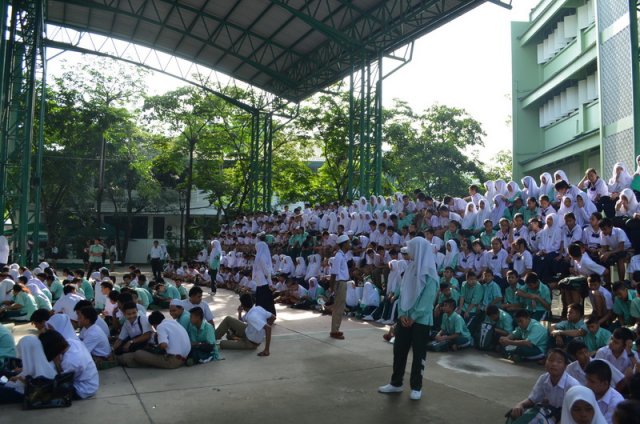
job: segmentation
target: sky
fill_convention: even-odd
[[[465,109],[472,117],[481,123],[487,135],[480,159],[488,163],[497,151],[512,148],[512,130],[507,122],[511,113],[511,70],[510,21],[527,21],[531,9],[541,0],[513,0],[513,9],[509,10],[491,3],[484,4],[416,41],[412,61],[384,81],[383,92],[383,106],[392,106],[394,98],[405,100],[415,111],[422,111],[434,104],[438,104]],[[182,81],[158,73],[149,78],[149,94],[160,94],[186,84]],[[66,52],[49,61],[49,72],[57,73],[62,59],[72,62],[77,53]]]

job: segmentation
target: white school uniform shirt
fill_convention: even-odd
[[[331,270],[331,274],[336,276],[336,281],[345,281],[349,280],[349,272],[347,263],[347,259],[343,251],[339,250],[334,257],[333,264]]]
[[[253,306],[245,315],[243,319],[247,324],[245,331],[247,339],[254,343],[259,344],[263,342],[266,337],[266,332],[264,328],[269,318],[273,315],[260,306]]]
[[[401,245],[402,243],[402,237],[397,232],[393,232],[392,236],[389,237],[387,233],[388,241],[387,243],[391,245]]]
[[[132,324],[130,321],[126,320],[122,327],[121,331],[118,337],[121,340],[133,339],[134,338],[152,331],[152,328],[148,321],[147,316],[139,314]]]
[[[503,249],[499,249],[501,250],[496,253],[492,250],[487,251],[484,255],[485,257],[485,263],[488,268],[492,270],[492,271],[495,276],[502,277],[502,271],[508,267],[506,260],[508,256],[507,252]]]
[[[156,328],[158,344],[167,343],[166,353],[170,355],[178,355],[184,358],[188,356],[191,349],[191,344],[189,336],[187,332],[181,324],[175,320],[165,319]]]
[[[77,316],[74,308],[77,303],[84,299],[79,295],[70,293],[60,297],[53,307],[53,310],[57,313],[63,313],[67,315],[72,320],[77,321]]]
[[[586,186],[587,190],[587,196],[591,201],[595,202],[598,195],[602,197],[603,196],[608,196],[610,195],[608,187],[606,183],[602,179],[598,177],[594,184],[587,182]]]
[[[631,244],[623,229],[621,229],[613,226],[612,231],[610,236],[606,236],[601,231],[601,242],[600,242],[602,246],[609,246],[610,249],[616,249],[620,243],[624,243],[624,249],[631,249]]]
[[[601,245],[601,234],[600,230],[594,230],[591,225],[589,225],[583,228],[582,237],[582,243],[589,248],[593,248],[598,249]]]
[[[503,249],[507,250],[510,248],[510,244],[509,237],[510,236],[509,232],[505,233],[501,230],[497,231],[495,237],[499,238],[501,241]]]
[[[478,273],[482,272],[485,267],[487,267],[486,252],[476,253],[475,255],[473,263],[473,270],[477,273]]]
[[[568,249],[571,244],[582,241],[582,228],[576,224],[573,229],[569,229],[565,224],[562,228],[562,235],[563,245],[564,251],[561,253],[568,254]]]
[[[596,359],[604,359],[610,363],[621,372],[624,373],[626,369],[632,366],[631,361],[625,350],[617,359],[614,355],[608,345],[600,348],[597,352],[595,356]],[[638,361],[638,356],[636,352],[633,352],[633,354]]]
[[[603,297],[605,301],[605,306],[607,310],[612,310],[613,308],[613,304],[614,304],[611,292],[605,288],[601,286],[600,286],[598,290],[603,296]],[[593,306],[594,302],[593,295],[589,291],[589,297],[592,304]]]
[[[187,299],[182,302],[184,310],[189,312],[192,308],[199,307],[203,310],[204,318],[205,321],[213,321],[214,317],[209,305],[205,302],[203,301],[199,304],[192,304],[189,299]]]
[[[136,306],[138,313],[139,316],[145,316],[146,318],[146,309],[144,306],[140,304],[136,304]],[[115,315],[116,319],[121,320],[124,318],[124,315],[122,311],[118,310]]]
[[[631,277],[635,271],[636,271],[640,270],[640,254],[637,254],[631,258],[629,265],[627,267],[627,274]]]
[[[149,254],[151,259],[161,259],[163,255],[163,251],[161,247],[160,246],[156,247],[152,246],[150,249]]]
[[[565,371],[556,386],[552,385],[550,377],[548,373],[541,374],[528,397],[528,399],[535,403],[541,403],[546,400],[549,405],[557,408],[562,407],[565,394],[571,387],[581,385],[576,379],[572,377]]]
[[[569,364],[566,369],[566,373],[570,375],[578,381],[581,385],[586,386],[586,374],[584,370],[580,365],[578,361],[574,361]],[[612,375],[610,387],[614,387],[624,378],[624,374],[617,369],[617,368],[607,361],[603,360],[610,367]],[[594,358],[590,358],[590,362],[594,360]]]
[[[587,277],[593,274],[604,276],[605,268],[595,262],[585,253],[582,256],[580,260],[578,261],[572,259],[573,266],[576,272],[581,275]]]
[[[613,415],[615,410],[617,406],[620,402],[624,401],[624,397],[614,388],[610,387],[608,391],[603,395],[601,399],[597,400],[598,405],[600,410],[602,414],[605,418],[608,423],[612,423]]]
[[[539,236],[540,232],[529,231],[527,237],[527,241],[529,249],[532,253],[536,253],[539,249]]]
[[[112,316],[114,315],[114,311],[117,306],[117,302],[113,303],[112,302],[108,297],[104,305],[103,314],[106,316]]]
[[[61,369],[65,372],[74,372],[74,380],[73,385],[76,393],[80,398],[85,399],[95,395],[99,387],[99,375],[95,364],[89,352],[80,340],[67,340],[69,347],[67,351],[62,354]]]
[[[527,249],[522,253],[517,253],[513,255],[513,269],[517,272],[519,277],[522,277],[527,269],[531,270],[533,266],[533,262],[532,255]]]
[[[80,334],[80,338],[91,355],[106,358],[111,354],[111,347],[108,338],[96,322],[88,328],[83,328]]]
[[[108,339],[110,336],[110,330],[107,323],[105,321],[101,316],[98,316],[95,324],[104,332]]]
[[[515,241],[519,239],[519,238],[523,238],[524,240],[528,240],[528,230],[525,225],[524,225],[519,228],[513,228],[513,240]]]
[[[443,244],[443,240],[438,237],[434,235],[432,238],[432,240],[430,242],[431,244],[437,246],[437,249],[440,250],[442,249],[444,242]]]

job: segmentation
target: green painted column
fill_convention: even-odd
[[[629,0],[630,33],[631,53],[632,57],[631,59],[633,95],[634,146],[635,158],[640,154],[640,61],[640,55],[638,43],[638,0]]]

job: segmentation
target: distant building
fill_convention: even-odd
[[[637,39],[632,43],[628,0],[543,0],[530,12],[530,22],[512,22],[513,116],[513,158],[514,180],[526,175],[539,176],[541,172],[563,169],[573,182],[579,182],[587,168],[593,167],[608,180],[615,162],[624,162],[629,169],[635,170],[635,155],[640,153],[637,137],[634,137],[634,87],[632,75],[632,60],[637,62]],[[635,9],[631,16],[637,20]]]

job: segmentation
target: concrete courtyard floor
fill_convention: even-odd
[[[328,333],[330,319],[313,312],[295,310],[278,306],[278,319],[274,328],[270,357],[258,358],[255,351],[222,351],[223,361],[172,370],[114,368],[100,372],[100,390],[94,399],[74,402],[71,408],[24,412],[20,405],[0,406],[0,422],[31,423],[111,423],[164,423],[207,422],[240,424],[253,422],[270,423],[459,423],[490,424],[503,423],[507,409],[527,395],[543,368],[537,364],[515,365],[498,357],[471,349],[455,353],[428,353],[422,401],[410,401],[407,372],[404,392],[396,395],[377,394],[377,387],[390,381],[393,347],[381,338],[388,327],[345,318],[342,327],[347,340],[330,339]],[[221,289],[215,297],[204,297],[213,308],[216,324],[226,315],[236,315],[237,294]],[[16,339],[35,330],[26,324],[13,328]]]

